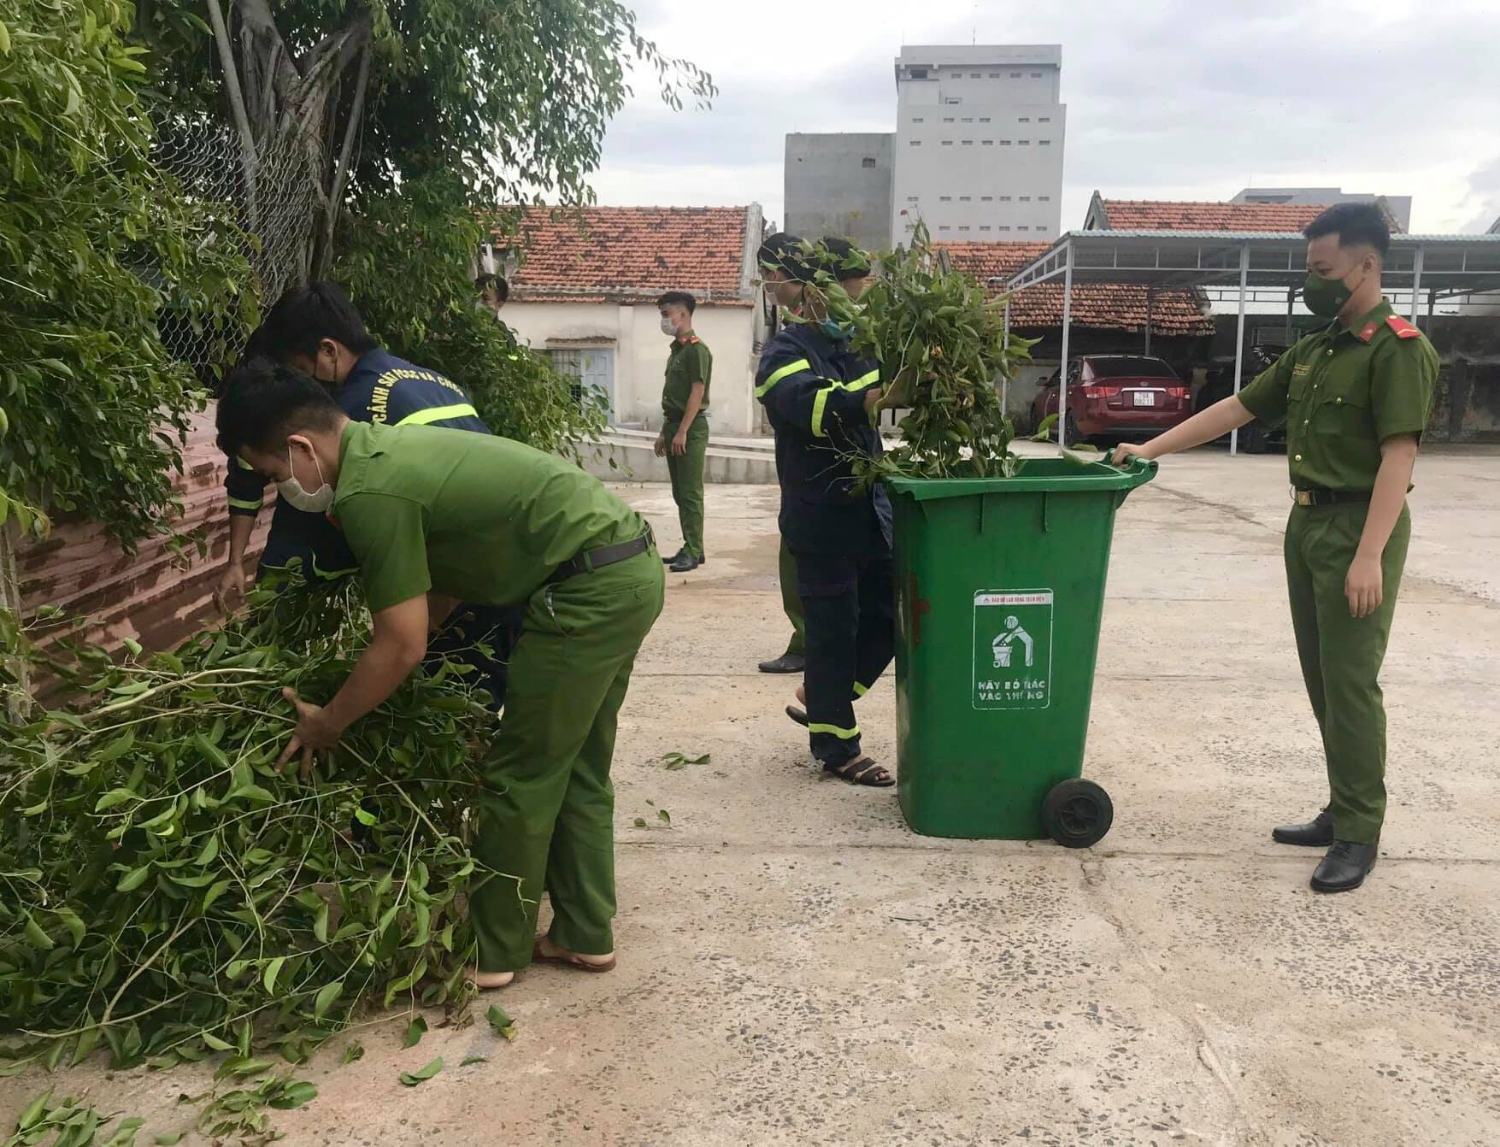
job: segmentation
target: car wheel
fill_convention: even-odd
[[[1066,444],[1071,447],[1079,445],[1083,438],[1073,413],[1068,413],[1065,419],[1065,434]]]

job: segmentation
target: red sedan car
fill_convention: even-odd
[[[1180,379],[1167,363],[1151,356],[1101,355],[1075,358],[1070,364],[1068,374],[1066,442],[1071,443],[1096,439],[1143,439],[1159,435],[1192,415],[1191,387]],[[1037,425],[1059,411],[1059,380],[1056,372],[1036,397],[1032,408]]]

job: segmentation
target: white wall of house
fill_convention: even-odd
[[[615,423],[655,429],[662,425],[661,393],[670,340],[660,332],[660,318],[655,306],[639,304],[535,303],[514,300],[505,307],[501,316],[535,352],[592,348],[612,351],[612,393]],[[715,435],[744,436],[754,434],[753,347],[757,309],[749,306],[720,307],[701,305],[695,313],[695,330],[712,351],[714,363],[710,397],[710,428]]]

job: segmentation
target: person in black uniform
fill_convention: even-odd
[[[285,292],[249,340],[244,359],[266,358],[297,368],[327,386],[335,400],[353,421],[394,425],[429,425],[490,434],[464,389],[442,375],[389,354],[378,346],[344,290],[332,282],[313,282]],[[339,530],[328,519],[325,507],[296,508],[285,498],[278,498],[257,576],[286,575],[296,568],[309,581],[338,579],[357,572],[357,562]],[[504,703],[506,663],[521,625],[516,611],[461,604],[450,614],[428,647],[431,662],[450,655],[477,668],[497,710]],[[243,596],[246,583],[244,556],[265,495],[265,481],[237,458],[230,458],[225,482],[230,516],[230,556],[217,591],[221,607],[228,610]],[[477,645],[490,646],[494,656],[484,657]]]
[[[894,596],[890,500],[881,484],[858,490],[852,467],[856,455],[879,456],[883,446],[874,419],[887,404],[879,363],[859,359],[850,351],[849,332],[831,319],[814,278],[818,259],[828,259],[791,235],[779,234],[768,238],[758,253],[765,283],[792,318],[766,345],[756,377],[756,393],[775,431],[777,472],[781,490],[780,531],[795,561],[797,590],[805,612],[806,664],[804,687],[797,692],[807,709],[788,707],[788,715],[809,728],[811,751],[826,771],[858,784],[882,788],[894,784],[894,777],[862,751],[853,702],[867,692],[892,660],[894,645]],[[838,266],[824,268],[836,279]]]

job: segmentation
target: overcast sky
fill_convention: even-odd
[[[1080,227],[1093,189],[1115,198],[1227,199],[1246,185],[1341,186],[1344,190],[1413,196],[1413,232],[1482,231],[1500,215],[1500,0],[1240,0],[875,0],[696,0],[635,0],[641,29],[667,53],[687,57],[711,72],[721,92],[711,111],[674,113],[662,106],[648,77],[637,79],[637,95],[611,126],[595,185],[600,203],[620,205],[763,205],[771,220],[783,219],[782,160],[787,132],[893,131],[895,110],[893,61],[902,44],[1061,43],[1063,99],[1068,107],[1063,228]]]

